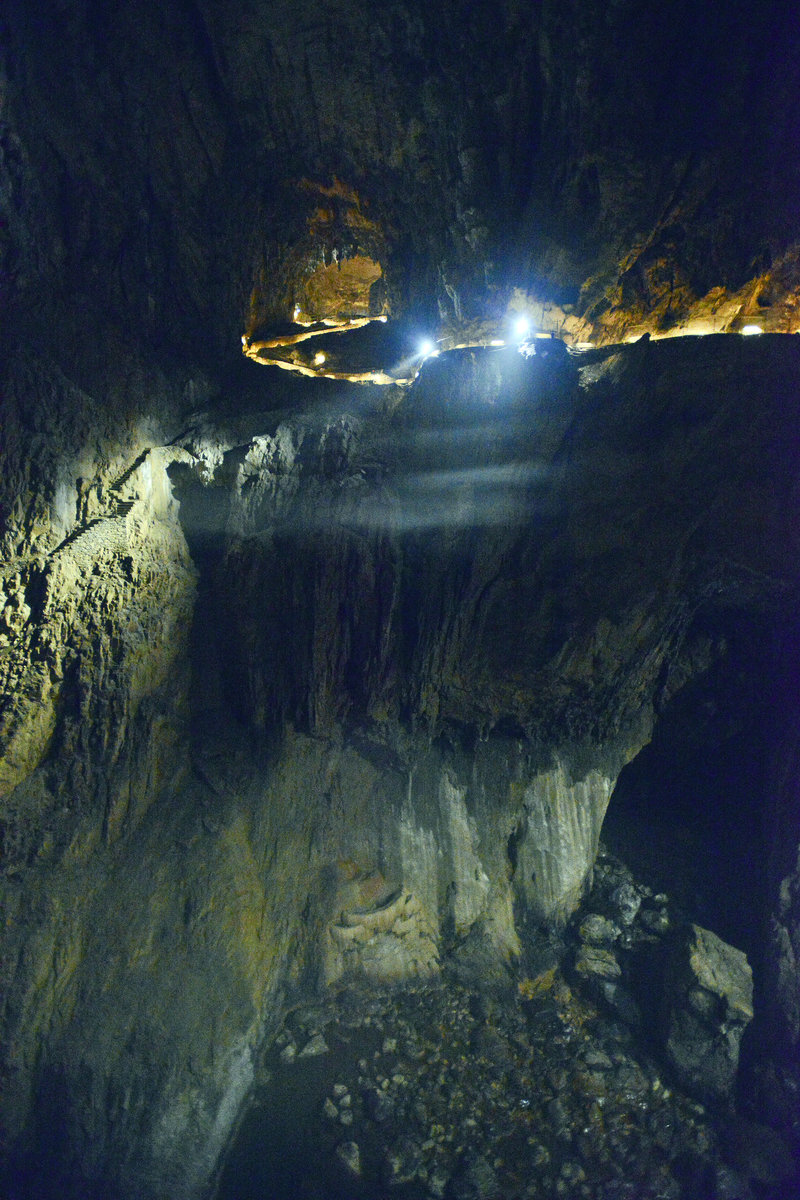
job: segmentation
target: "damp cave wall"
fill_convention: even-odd
[[[352,970],[383,980],[430,972],[453,949],[485,979],[520,953],[535,966],[542,931],[567,917],[585,888],[608,798],[620,769],[648,739],[653,717],[723,653],[708,631],[732,608],[788,623],[796,601],[796,442],[784,420],[797,376],[796,341],[719,339],[628,347],[554,368],[488,353],[464,355],[448,390],[446,364],[436,362],[392,412],[367,393],[359,402],[207,418],[129,477],[130,512],[99,519],[45,565],[42,620],[97,621],[52,657],[67,670],[49,753],[10,793],[6,808],[8,958],[6,1127],[16,1136],[12,1171],[72,1188],[147,1195],[165,1186],[187,1196],[201,1190],[252,1078],[255,1051],[293,996]],[[415,903],[369,954],[339,944],[338,917],[399,895]],[[764,836],[784,868],[796,811],[788,775]],[[764,920],[791,930],[791,879],[781,875]],[[783,979],[782,1020],[791,1038],[791,958],[782,952],[770,960]],[[14,714],[35,748],[36,694]],[[137,771],[158,752],[161,761],[137,787]],[[35,652],[21,679],[30,689],[37,680]],[[91,719],[99,685],[104,724]]]
[[[676,3],[661,11],[635,1],[472,5],[453,0],[434,9],[415,2],[373,5],[333,0],[299,16],[291,4],[236,6],[192,0],[109,8],[87,0],[31,6],[10,0],[3,18],[3,294],[30,309],[32,327],[57,328],[61,346],[93,329],[80,355],[103,362],[103,342],[125,343],[131,325],[164,355],[178,342],[191,342],[193,362],[233,358],[253,298],[266,317],[288,317],[293,273],[314,260],[380,247],[389,295],[399,313],[413,310],[426,319],[501,315],[513,288],[571,307],[593,335],[616,337],[643,321],[668,329],[707,295],[710,308],[732,293],[764,320],[776,305],[776,328],[790,327],[796,283],[797,171],[797,30],[789,6],[773,2],[755,17],[742,5]],[[318,191],[338,179],[359,197],[359,224],[349,221],[346,202]],[[316,206],[334,208],[323,237],[309,234]]]
[[[515,283],[639,313],[712,283],[733,289],[790,253],[796,196],[791,51],[781,6],[756,32],[732,9],[704,17],[696,58],[685,60],[680,26],[630,5],[492,9],[470,22],[455,3],[433,18],[413,5],[330,5],[302,29],[291,5],[232,12],[224,5],[11,4],[2,21],[0,300],[2,311],[3,1155],[6,1187],[81,1195],[199,1195],[252,1080],[254,1055],[294,991],[342,968],[331,919],[374,888],[422,893],[416,924],[423,965],[472,930],[476,967],[486,971],[525,945],[528,925],[563,918],[582,891],[613,779],[647,737],[653,710],[704,657],[686,635],[692,612],[717,601],[791,615],[796,606],[795,350],[793,344],[634,347],[565,377],[467,355],[431,363],[394,415],[375,392],[310,391],[239,361],[238,348],[255,277],[273,314],[286,309],[286,255],[308,230],[300,179],[342,175],[362,192],[383,232],[389,290],[401,315],[494,311]],[[791,728],[775,739],[769,926],[781,1028],[797,1044],[796,764]],[[384,968],[411,969],[390,941]],[[649,253],[623,286],[621,262]],[[191,508],[214,542],[200,549]],[[197,619],[212,596],[212,638]],[[641,69],[658,44],[659,72]],[[219,640],[218,669],[203,654]]]

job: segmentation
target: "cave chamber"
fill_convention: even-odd
[[[537,5],[325,0],[312,11],[263,2],[11,3],[0,17],[0,912],[0,1187],[8,1200],[387,1200],[787,1200],[797,1194],[800,1141],[800,835],[798,709],[800,274],[796,25],[777,3],[756,23],[739,6],[576,1]]]

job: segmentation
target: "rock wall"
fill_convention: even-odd
[[[329,0],[301,16],[286,4],[138,3],[103,13],[89,0],[31,7],[15,0],[5,8],[3,46],[3,289],[45,318],[58,306],[61,337],[84,324],[134,322],[162,347],[183,342],[197,355],[230,356],[253,324],[289,317],[314,268],[357,255],[376,258],[384,272],[384,295],[393,312],[457,326],[504,314],[515,287],[532,304],[554,305],[554,319],[583,340],[613,340],[646,328],[668,332],[695,318],[714,331],[753,319],[776,331],[796,329],[798,281],[796,143],[797,29],[782,5],[773,3],[757,21],[745,8],[721,3],[646,13],[634,0],[477,6],[453,0],[432,10],[412,0],[374,7],[359,0]]]
[[[537,925],[563,922],[589,879],[603,813],[617,773],[648,737],[654,712],[690,671],[692,614],[721,604],[792,613],[797,600],[795,341],[633,347],[561,363],[461,351],[427,363],[413,390],[303,390],[240,370],[238,341],[251,316],[272,321],[319,264],[356,253],[379,259],[392,312],[458,326],[503,315],[516,286],[601,337],[682,319],[696,301],[731,303],[789,330],[796,322],[795,31],[719,4],[703,11],[693,59],[665,17],[627,5],[368,5],[332,0],[299,17],[296,5],[8,3],[0,17],[0,455],[0,831],[2,835],[1,1100],[4,1186],[8,1195],[187,1197],[200,1193],[252,1079],[253,1055],[297,993],[352,970],[382,979],[433,971],[452,950],[489,972],[530,947]],[[784,863],[775,937],[793,945],[793,884]],[[715,33],[721,9],[738,58]],[[686,125],[701,98],[702,128]]]
[[[536,930],[563,923],[587,886],[607,801],[620,768],[648,738],[654,708],[691,673],[692,653],[683,643],[695,611],[719,604],[788,611],[796,598],[796,534],[791,519],[796,443],[781,435],[797,368],[793,341],[649,345],[549,366],[505,351],[434,363],[409,393],[364,392],[293,412],[266,411],[250,398],[228,416],[198,413],[199,378],[155,376],[100,404],[52,367],[19,356],[5,395],[11,398],[5,622],[3,1096],[9,1194],[57,1184],[60,1194],[195,1195],[201,1189],[252,1079],[253,1055],[297,993],[352,973],[382,980],[435,973],[446,954],[489,974],[517,955],[536,954]],[[44,456],[24,452],[35,437]]]

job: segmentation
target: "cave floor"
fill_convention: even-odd
[[[217,1200],[426,1200],[442,1196],[446,1200],[537,1200],[556,1196],[607,1200],[785,1200],[797,1194],[785,1178],[792,1165],[781,1142],[770,1130],[729,1111],[713,1111],[675,1089],[642,1027],[594,1004],[569,966],[569,932],[563,963],[537,974],[478,983],[453,962],[438,980],[387,987],[353,983],[321,1001],[295,1007],[264,1057],[258,1085],[224,1165]]]

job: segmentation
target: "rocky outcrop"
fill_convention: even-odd
[[[776,1126],[786,1130],[795,1141],[798,1137],[800,1082],[797,1047],[800,1042],[800,838],[797,796],[798,740],[792,693],[796,672],[794,653],[790,650],[784,661],[780,707],[776,706],[778,729],[774,734],[771,759],[769,804],[771,829],[766,921],[763,926],[763,969],[756,976],[756,1010],[763,1012],[764,1020],[759,1030],[766,1060],[755,1069],[755,1091],[759,1102]]]
[[[726,1100],[731,1098],[738,1067],[741,1039],[753,1016],[753,994],[752,971],[744,953],[725,943],[711,931],[693,926],[674,948],[667,975],[668,987],[666,1022],[666,1055],[681,1084],[704,1099]]]
[[[330,946],[326,976],[330,983],[344,976],[362,977],[383,981],[400,980],[415,976],[430,976],[439,970],[436,932],[426,923],[421,905],[410,891],[391,898],[384,904],[370,910],[356,910],[343,914],[342,922],[330,926]]]
[[[636,20],[629,5],[367,5],[327,0],[310,12],[279,4],[10,4],[0,27],[0,284],[3,432],[0,484],[0,826],[3,832],[0,1104],[7,1192],[191,1197],[200,1191],[252,1079],[254,1054],[298,992],[328,978],[432,975],[449,953],[498,971],[545,926],[563,924],[588,883],[605,807],[621,767],[648,738],[654,714],[697,668],[692,621],[727,606],[790,614],[797,602],[796,432],[788,419],[799,365],[792,338],[640,346],[561,361],[461,350],[427,361],[413,388],[301,391],[240,360],[241,334],[298,315],[394,314],[413,327],[437,321],[453,345],[474,322],[486,344],[513,305],[563,316],[573,340],[677,328],[699,308],[715,330],[757,315],[769,328],[793,329],[797,285],[793,27],[786,33],[721,4],[703,10],[693,59],[658,11]],[[776,963],[783,972],[794,937],[792,862],[775,866]],[[738,54],[715,36],[719,16]]]
[[[123,406],[107,411],[39,361],[31,360],[6,377],[5,406],[8,449],[3,484],[4,513],[0,653],[4,692],[1,712],[0,794],[18,796],[3,821],[6,862],[23,864],[37,855],[59,853],[74,840],[76,847],[102,833],[112,843],[125,823],[135,826],[163,785],[168,786],[184,755],[177,747],[186,729],[187,641],[196,581],[165,469],[173,454],[163,447],[164,427],[142,421]],[[45,781],[38,769],[50,755],[63,765]],[[117,433],[117,421],[132,422],[124,436]]]

